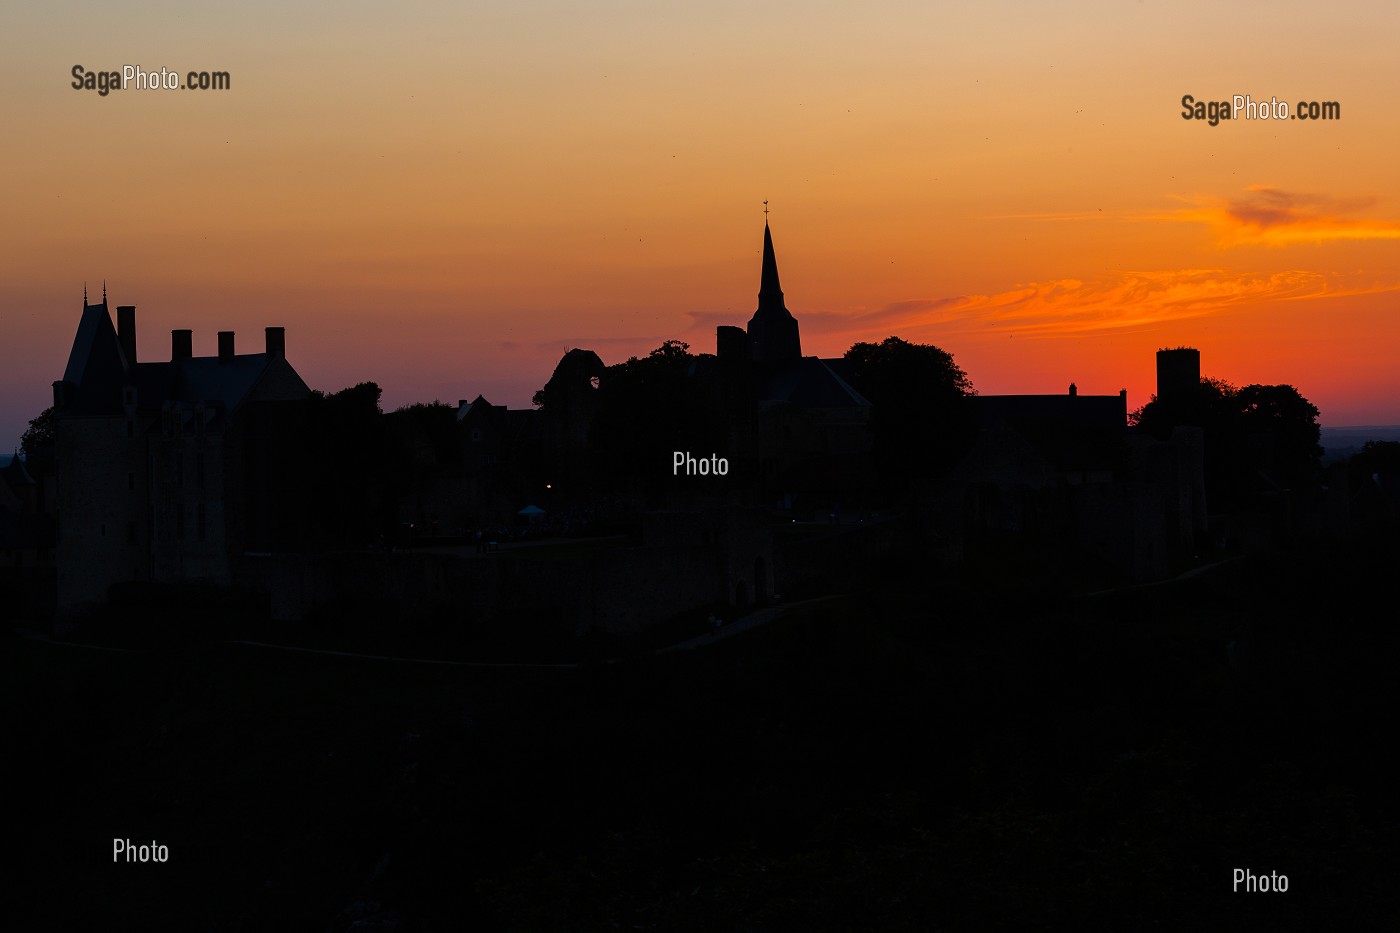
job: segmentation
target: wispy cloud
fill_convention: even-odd
[[[1356,287],[1339,286],[1325,273],[1295,270],[1261,274],[1189,269],[1183,270],[1124,272],[1109,282],[1066,279],[1029,283],[994,294],[903,300],[878,309],[850,314],[803,315],[803,326],[830,332],[868,332],[873,328],[936,329],[943,333],[997,332],[1027,336],[1064,337],[1139,328],[1204,316],[1235,307],[1261,302],[1343,296],[1400,290],[1400,282]]]
[[[1325,195],[1290,192],[1267,186],[1255,185],[1245,189],[1245,195],[1235,199],[1193,199],[1188,207],[1163,215],[1154,215],[1151,219],[1207,224],[1213,229],[1222,245],[1283,245],[1344,240],[1375,240],[1400,239],[1400,222],[1350,216],[1375,204],[1375,198],[1337,198]]]
[[[687,330],[712,334],[717,326],[726,325],[744,326],[752,312],[726,312],[690,311],[685,313],[690,320],[690,324]]]

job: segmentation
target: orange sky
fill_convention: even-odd
[[[386,406],[477,395],[523,407],[566,347],[588,346],[612,363],[676,336],[710,352],[716,323],[744,323],[756,307],[764,198],[768,199],[787,305],[801,320],[804,352],[837,356],[853,342],[896,334],[949,349],[983,393],[1127,390],[1135,408],[1153,391],[1152,351],[1162,346],[1199,346],[1205,373],[1237,383],[1291,382],[1322,409],[1324,424],[1400,423],[1400,195],[1397,180],[1400,9],[1394,4],[1265,4],[1221,14],[1204,4],[861,4],[475,4],[250,4],[212,8],[150,1],[119,10],[95,3],[56,3],[0,13],[4,225],[0,225],[0,440],[9,443],[48,402],[72,340],[85,280],[96,295],[107,278],[113,303],[136,303],[142,358],[167,358],[171,328],[193,327],[197,353],[212,353],[216,330],[236,329],[242,351],[258,350],[264,325],[288,327],[288,356],[313,386],[330,390],[370,378],[384,386]],[[1341,120],[1207,123],[1181,119],[1181,96],[1339,101]],[[73,90],[72,65],[94,70],[134,65],[230,72],[229,92]]]

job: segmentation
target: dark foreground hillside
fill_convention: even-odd
[[[1400,813],[1394,757],[1395,544],[1232,564],[1185,583],[1079,598],[1046,583],[981,589],[925,579],[916,568],[874,584],[870,593],[802,612],[701,650],[573,669],[481,668],[392,663],[213,643],[127,653],[10,638],[4,647],[7,785],[20,862],[8,908],[24,929],[601,930],[1389,929],[1400,921]],[[1288,875],[1287,894],[1231,894],[1232,868]],[[113,837],[168,845],[166,864],[112,864]]]

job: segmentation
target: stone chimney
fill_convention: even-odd
[[[1068,392],[1071,397],[1077,396],[1077,385],[1074,383],[1070,383]]]
[[[220,364],[225,364],[231,362],[235,356],[234,345],[235,334],[231,331],[222,331],[217,334],[218,344],[218,359]]]
[[[285,327],[265,327],[266,341],[266,356],[270,359],[285,359]]]
[[[192,357],[192,331],[187,329],[172,330],[172,354],[171,358],[173,362],[189,359]]]
[[[117,306],[117,326],[119,342],[128,365],[135,365],[137,361],[137,350],[135,316],[136,309],[134,305]]]

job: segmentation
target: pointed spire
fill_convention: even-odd
[[[84,283],[83,296],[83,302],[85,309],[88,304],[88,293],[86,283]]]
[[[778,308],[783,308],[783,299],[772,241],[771,232],[765,218],[765,226],[761,283],[759,295],[761,308],[771,304]]]
[[[104,277],[103,284],[103,303],[105,307],[107,300],[107,283]]]
[[[765,215],[764,245],[758,308],[747,326],[753,360],[762,363],[782,363],[801,358],[798,322],[785,307],[777,267],[771,232]]]

